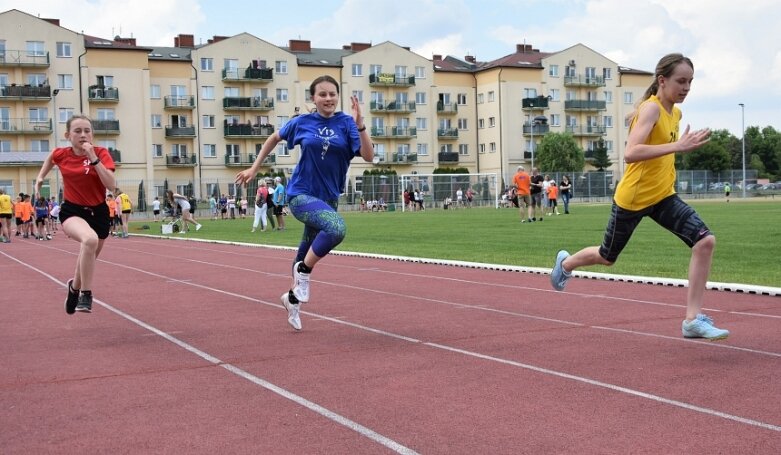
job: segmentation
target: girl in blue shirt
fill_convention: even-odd
[[[339,99],[339,83],[331,76],[321,76],[313,81],[309,89],[315,108],[314,112],[294,117],[277,132],[273,133],[264,143],[253,165],[248,169],[237,174],[235,182],[245,184],[255,178],[262,162],[275,148],[280,141],[286,141],[288,149],[300,145],[300,159],[286,187],[286,201],[292,214],[306,226],[292,269],[293,280],[291,288],[281,296],[282,303],[288,311],[288,322],[297,330],[301,329],[298,305],[309,301],[309,276],[316,263],[326,255],[344,239],[346,232],[344,220],[337,212],[338,197],[342,192],[350,162],[355,156],[361,156],[366,162],[371,162],[374,156],[373,145],[366,129],[357,98],[351,97],[352,116],[337,111]]]

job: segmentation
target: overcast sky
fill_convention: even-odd
[[[255,1],[233,0],[229,2],[200,0],[0,0],[0,10],[17,9],[37,16],[60,19],[62,27],[109,39],[118,34],[135,37],[139,45],[173,45],[173,37],[181,33],[193,34],[197,44],[215,35],[232,36],[245,31],[278,46],[286,46],[290,39],[310,40],[313,47],[338,48],[351,42],[393,42],[429,59],[434,54],[475,57],[486,62],[514,52],[516,44],[525,42],[545,52],[557,52],[580,42],[621,65],[652,72],[661,55],[679,51],[692,58],[695,66],[695,80],[691,94],[683,105],[684,121],[694,127],[726,128],[741,138],[741,103],[745,103],[745,126],[771,126],[781,131],[781,2],[777,0],[379,0]]]

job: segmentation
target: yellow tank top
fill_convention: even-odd
[[[671,153],[660,157],[628,164],[615,192],[614,199],[617,205],[626,210],[637,211],[653,205],[665,198],[675,193],[674,185],[676,180],[675,161],[675,154]],[[678,140],[681,111],[677,107],[673,107],[672,114],[666,111],[657,97],[653,94],[649,99],[643,102],[638,109],[638,113],[645,103],[655,103],[659,104],[660,116],[650,133],[646,143],[650,145],[656,145],[674,142]],[[630,125],[630,132],[637,120],[636,115]]]

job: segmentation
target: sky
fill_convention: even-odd
[[[514,52],[516,44],[530,44],[544,52],[556,52],[581,43],[620,65],[653,72],[658,60],[667,53],[680,52],[694,60],[695,74],[692,90],[682,106],[684,123],[693,128],[725,129],[742,138],[742,125],[781,128],[781,3],[777,0],[335,0],[244,1],[188,0],[0,0],[0,12],[14,8],[39,17],[60,19],[61,27],[108,39],[118,35],[135,38],[140,46],[173,46],[173,38],[181,33],[194,35],[196,44],[205,42],[214,35],[233,36],[244,31],[277,46],[287,46],[290,39],[309,40],[315,48],[339,48],[352,42],[380,43],[390,41],[429,59],[435,54],[462,57],[473,54],[479,61],[490,61]]]

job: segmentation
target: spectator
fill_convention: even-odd
[[[129,217],[132,211],[133,206],[130,198],[127,194],[123,192],[118,188],[114,191],[118,194],[118,198],[121,200],[121,207],[122,229],[123,232],[122,235],[123,238],[128,238],[129,224]]]
[[[531,206],[532,202],[531,197],[531,179],[528,173],[525,172],[525,168],[522,166],[518,166],[517,171],[513,178],[517,199],[516,205],[518,206],[522,223],[528,220],[529,222],[533,221],[531,217]],[[515,201],[515,198],[510,199]]]
[[[273,194],[274,212],[277,222],[277,230],[281,231],[285,230],[285,221],[283,217],[285,212],[284,212],[286,201],[285,187],[280,176],[274,178],[275,186]]]
[[[158,197],[156,196],[152,204],[153,206],[153,221],[155,222],[159,221],[160,209],[160,202]]]
[[[11,243],[11,226],[10,226],[14,211],[13,210],[13,203],[10,195],[6,194],[4,189],[0,187],[0,239],[4,243]]]
[[[568,175],[564,175],[561,182],[559,187],[562,200],[564,204],[564,213],[569,215],[569,204],[572,194],[572,184]]]
[[[530,188],[532,208],[531,210],[532,214],[531,221],[536,221],[539,213],[539,221],[543,221],[542,192],[544,177],[539,174],[539,168],[533,168],[532,172]]]
[[[254,233],[259,225],[261,226],[261,232],[265,232],[267,227],[267,208],[268,188],[265,179],[258,179],[258,186],[255,199],[255,205],[254,220],[251,232]]]
[[[558,188],[556,185],[555,181],[551,180],[548,187],[548,195],[547,193],[549,216],[554,215],[552,214],[558,215],[560,214],[557,207]]]

